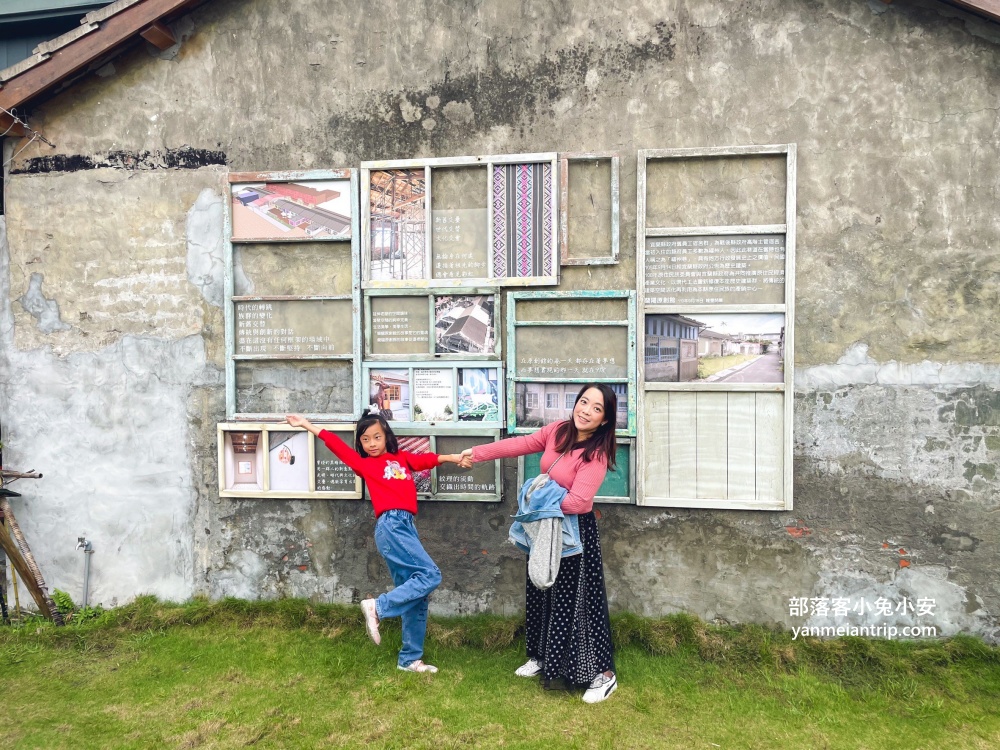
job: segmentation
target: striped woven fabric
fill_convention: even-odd
[[[495,277],[553,276],[553,189],[551,164],[545,163],[495,165],[493,177],[493,199],[494,225],[492,238],[494,271]]]

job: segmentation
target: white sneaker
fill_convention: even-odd
[[[533,659],[530,659],[515,671],[515,675],[521,677],[534,677],[541,673],[542,669],[542,664]]]
[[[592,682],[590,686],[583,695],[582,700],[586,703],[595,703],[600,702],[608,698],[617,688],[617,682],[616,675],[613,674],[609,677],[601,672]]]
[[[380,645],[379,622],[377,614],[376,604],[374,599],[366,599],[361,602],[361,607],[364,617],[367,633],[371,639],[376,645]]]
[[[439,669],[435,666],[424,663],[422,660],[416,660],[405,666],[398,665],[398,670],[420,673],[436,673]]]

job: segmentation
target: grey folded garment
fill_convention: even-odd
[[[562,551],[562,518],[552,517],[522,524],[524,530],[531,543],[528,564],[528,574],[531,581],[538,589],[544,590],[552,586],[558,574]]]

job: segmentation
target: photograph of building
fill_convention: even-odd
[[[349,180],[304,182],[240,184],[232,186],[233,241],[245,241],[347,239],[351,232]]]
[[[556,421],[570,419],[581,387],[579,383],[530,383],[518,382],[515,389],[517,426],[522,427],[540,427]],[[627,385],[620,383],[608,383],[609,387],[617,394],[616,429],[624,429],[628,425]]]
[[[440,296],[435,299],[436,315],[435,331],[436,339],[436,353],[456,353],[487,354],[495,351],[494,304],[494,297],[487,295],[477,296]]]

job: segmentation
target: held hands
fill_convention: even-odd
[[[460,454],[442,454],[439,458],[440,463],[453,463],[457,464],[464,469],[470,469],[473,463],[472,458],[472,449],[466,449]]]

